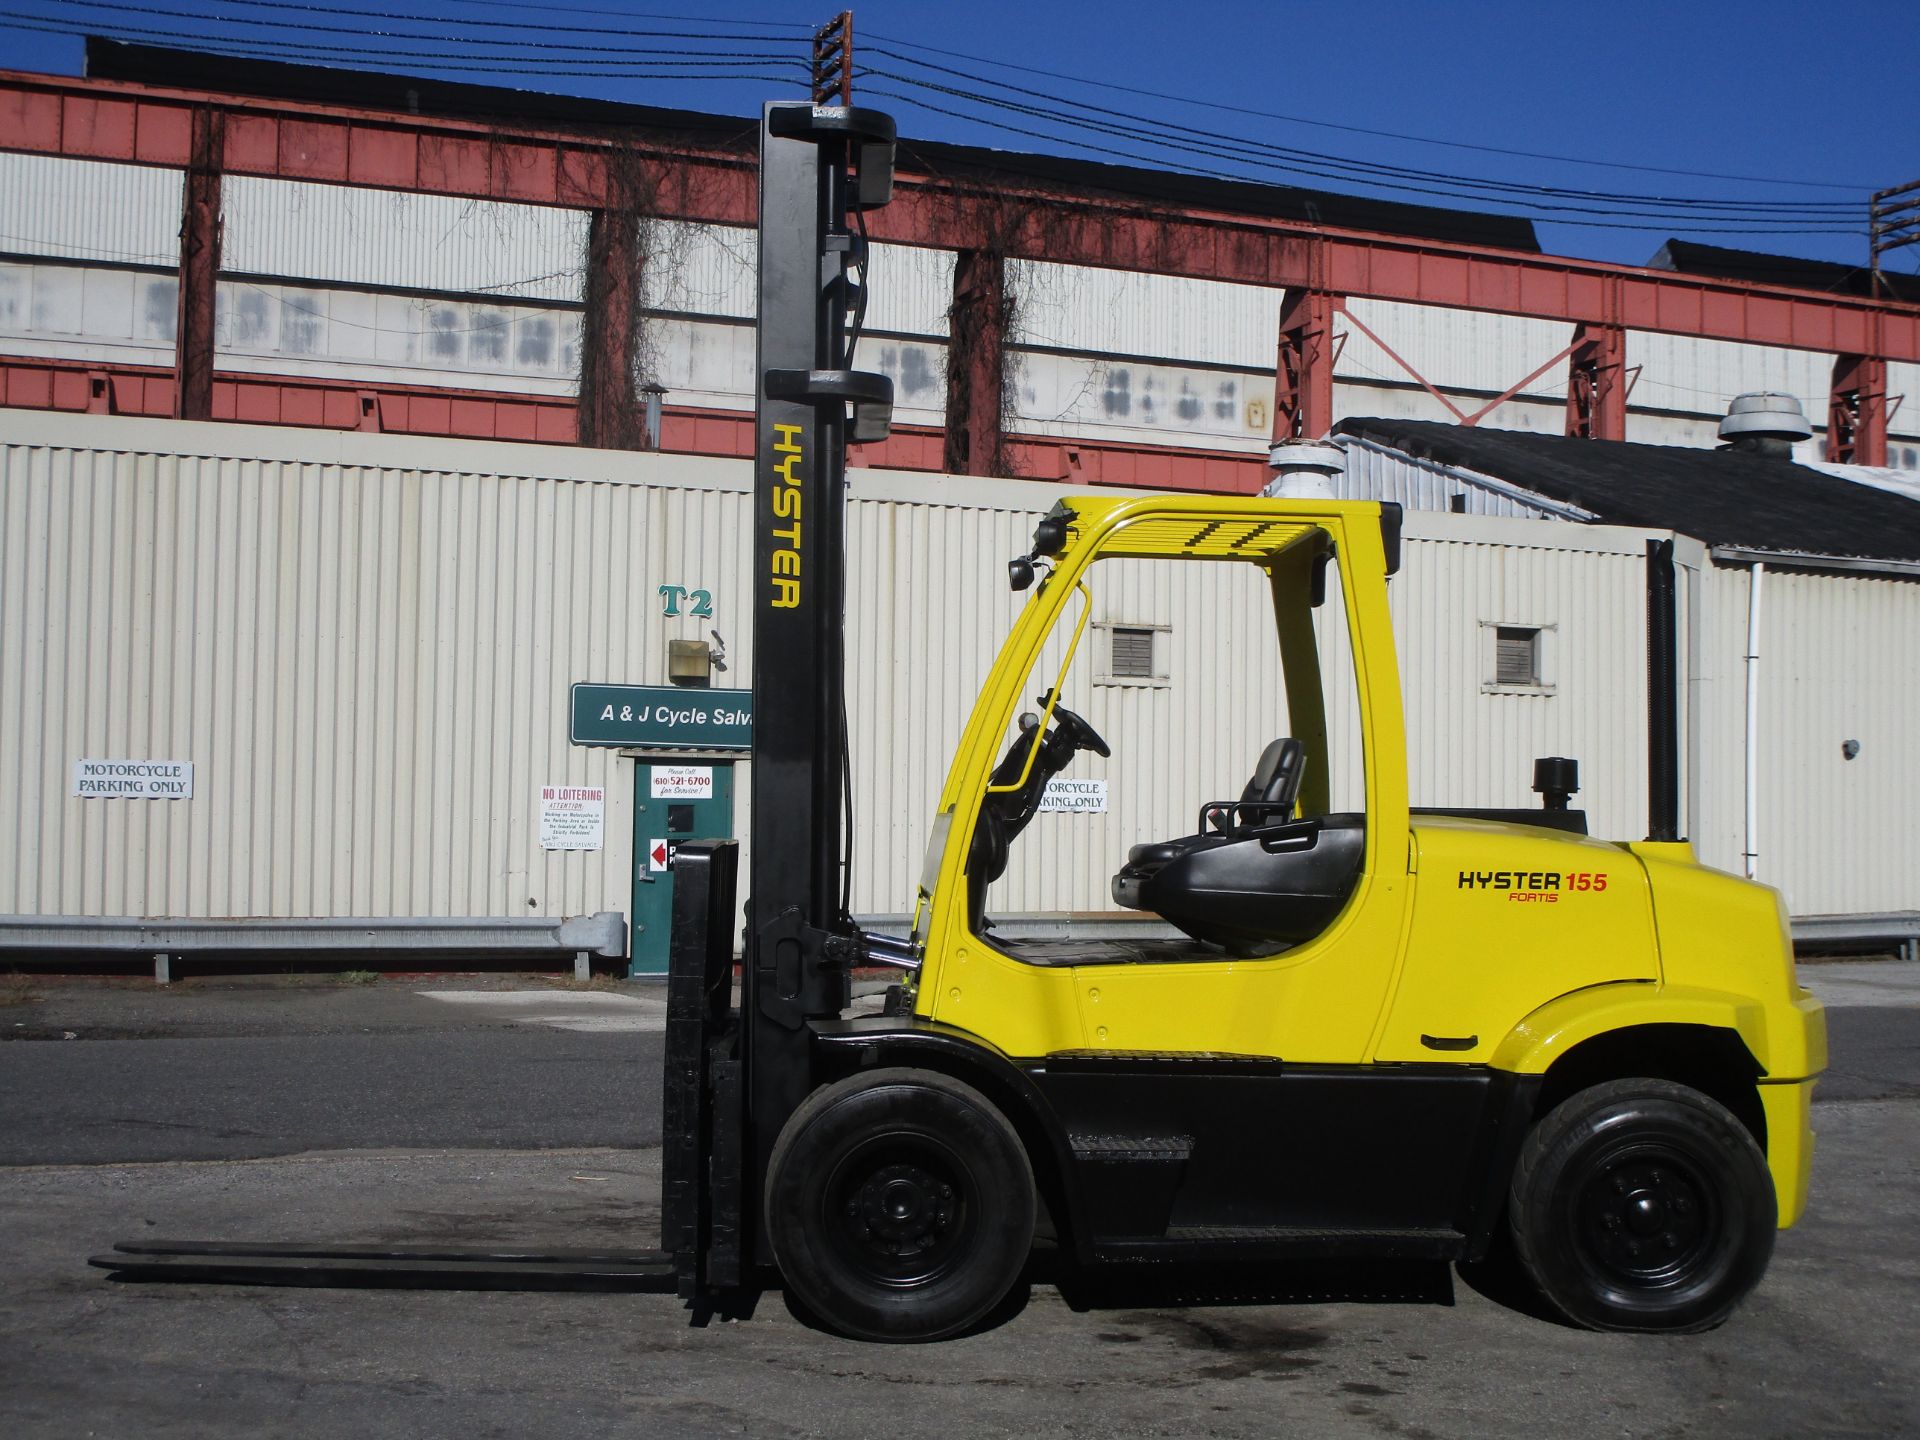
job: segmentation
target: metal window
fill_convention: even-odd
[[[1153,629],[1115,626],[1111,631],[1111,653],[1110,674],[1117,679],[1151,679],[1155,676],[1154,657],[1154,633]]]
[[[1501,686],[1528,687],[1541,685],[1540,652],[1541,630],[1534,627],[1498,626],[1495,637],[1495,667],[1494,684]]]
[[[1169,685],[1170,628],[1162,623],[1095,621],[1094,680],[1096,684],[1163,688]]]

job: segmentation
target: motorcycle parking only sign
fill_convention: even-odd
[[[194,787],[194,767],[191,762],[99,759],[79,759],[74,762],[72,795],[77,798],[192,799]]]
[[[1107,813],[1107,783],[1105,779],[1069,779],[1057,777],[1047,782],[1038,808],[1039,812],[1090,814]]]

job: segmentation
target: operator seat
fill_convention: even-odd
[[[1293,737],[1279,737],[1264,749],[1238,801],[1213,801],[1201,806],[1195,834],[1166,841],[1135,845],[1129,852],[1128,865],[1145,864],[1162,865],[1239,827],[1291,814],[1304,776],[1305,754],[1304,744]]]
[[[1292,818],[1305,766],[1304,748],[1298,740],[1283,737],[1267,747],[1239,801],[1213,801],[1201,808],[1198,833],[1168,841],[1134,846],[1111,884],[1115,900],[1125,907],[1156,913],[1195,939],[1220,946],[1237,956],[1270,955],[1315,937],[1337,915],[1352,891],[1364,855],[1365,817],[1361,813]]]

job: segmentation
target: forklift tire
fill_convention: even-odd
[[[1009,1292],[1029,1258],[1036,1220],[1035,1184],[1025,1148],[998,1109],[975,1089],[937,1072],[895,1067],[859,1074],[814,1092],[787,1121],[772,1152],[765,1191],[765,1215],[776,1261],[794,1296],[817,1318],[846,1335],[870,1341],[931,1341],[958,1334],[982,1320]]]
[[[1687,1333],[1719,1325],[1762,1278],[1771,1257],[1778,1209],[1771,1172],[1751,1133],[1721,1104],[1689,1087],[1652,1078],[1612,1081],[1574,1094],[1537,1123],[1522,1148],[1509,1191],[1509,1226],[1522,1266],[1549,1303],[1575,1325],[1597,1330]]]

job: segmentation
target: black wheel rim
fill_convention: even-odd
[[[900,1135],[876,1138],[840,1159],[823,1190],[823,1231],[839,1261],[866,1280],[892,1289],[929,1285],[956,1268],[968,1252],[979,1218],[966,1165],[953,1150],[925,1135]]]
[[[1723,1220],[1716,1192],[1702,1167],[1683,1151],[1667,1145],[1643,1143],[1614,1148],[1594,1159],[1577,1178],[1573,1191],[1575,1237],[1584,1263],[1609,1287],[1631,1292],[1665,1292],[1689,1286],[1712,1271]]]

